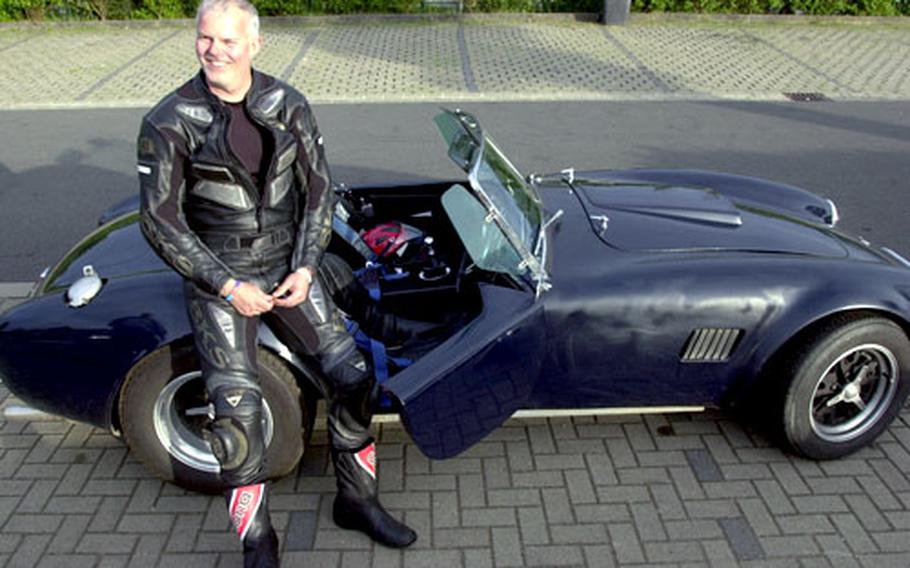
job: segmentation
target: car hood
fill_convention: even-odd
[[[603,180],[577,179],[572,184],[587,213],[595,231],[604,243],[619,249],[641,251],[741,251],[796,254],[831,257],[847,257],[847,249],[824,223],[813,223],[796,215],[786,208],[750,200],[738,200],[713,188],[700,186],[633,182],[608,182]]]

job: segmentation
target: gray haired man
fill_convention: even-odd
[[[256,10],[247,0],[203,0],[196,15],[196,52],[202,71],[157,104],[143,119],[137,145],[143,234],[161,257],[185,279],[185,296],[207,390],[215,412],[209,437],[225,483],[229,515],[243,543],[245,566],[278,566],[278,542],[268,514],[268,490],[263,467],[262,396],[257,373],[257,335],[260,318],[267,321],[291,347],[315,359],[321,365],[328,397],[329,435],[338,488],[333,508],[335,523],[344,528],[360,530],[382,544],[399,548],[413,543],[417,534],[388,514],[378,502],[376,489],[375,446],[368,429],[371,420],[370,393],[374,381],[367,364],[346,331],[318,270],[330,237],[334,198],[322,141],[309,104],[296,89],[251,67],[262,44]]]

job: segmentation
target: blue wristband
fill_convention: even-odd
[[[234,279],[235,284],[231,290],[224,298],[228,303],[232,302],[234,298],[233,293],[240,287],[241,283],[241,281]]]

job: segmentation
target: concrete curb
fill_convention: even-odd
[[[34,285],[32,282],[0,282],[0,299],[17,299],[26,298]]]

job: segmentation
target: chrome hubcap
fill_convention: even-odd
[[[220,472],[220,465],[212,453],[209,443],[202,436],[204,426],[209,422],[207,401],[200,371],[194,371],[180,376],[168,383],[161,391],[155,403],[153,414],[154,429],[160,443],[174,459],[193,469],[216,474]],[[273,417],[268,403],[263,398],[263,430],[266,446],[270,444],[273,434]]]
[[[866,344],[854,348],[842,354],[819,378],[810,401],[810,414],[811,426],[816,435],[829,442],[843,443],[861,436],[876,424],[887,410],[895,395],[899,379],[899,368],[894,354],[887,348],[878,344]]]

